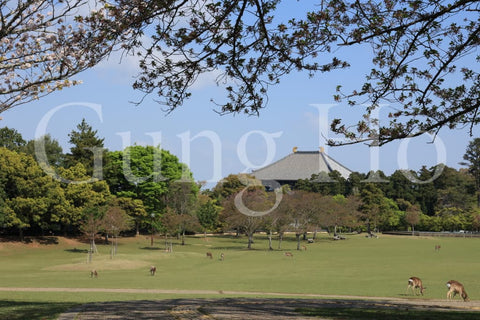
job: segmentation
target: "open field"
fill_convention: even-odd
[[[88,244],[69,239],[59,238],[25,244],[5,241],[0,243],[0,288],[69,288],[71,292],[56,290],[41,292],[35,291],[0,291],[0,312],[12,312],[20,314],[24,310],[48,302],[52,307],[51,312],[56,313],[77,304],[95,301],[146,300],[199,297],[204,298],[233,296],[266,297],[273,293],[279,293],[298,298],[300,294],[320,295],[338,295],[419,299],[406,294],[407,280],[409,276],[415,275],[422,278],[427,289],[424,298],[431,299],[445,299],[446,292],[445,282],[452,279],[461,280],[472,300],[480,300],[480,281],[477,276],[480,265],[480,257],[477,253],[480,239],[382,236],[377,239],[369,239],[361,235],[353,235],[342,241],[332,241],[324,235],[313,244],[302,243],[307,247],[307,251],[296,251],[293,237],[283,241],[282,250],[267,251],[267,240],[260,235],[256,239],[253,250],[246,250],[246,239],[229,236],[203,238],[190,236],[183,247],[174,240],[173,253],[164,252],[163,239],[156,238],[154,247],[150,247],[149,237],[144,236],[120,239],[117,256],[110,260],[110,246],[98,244],[99,254],[94,255],[92,264],[87,263]],[[153,278],[149,273],[149,265],[157,265],[157,273]],[[99,273],[98,279],[90,278],[90,269],[96,269]],[[212,252],[213,260],[206,257],[206,251]],[[293,252],[293,257],[284,256],[285,251]],[[439,244],[442,250],[436,252],[433,247]],[[222,251],[226,255],[223,262],[219,258]],[[83,288],[85,292],[74,292],[74,288]],[[107,290],[103,289],[137,289],[133,290]],[[35,319],[42,319],[48,311]]]

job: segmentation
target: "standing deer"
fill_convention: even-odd
[[[441,247],[440,245],[435,245],[435,251],[440,251]]]
[[[469,301],[469,299],[463,285],[459,282],[454,280],[451,280],[446,283],[447,288],[449,289],[447,293],[447,299],[449,300],[454,298],[457,293],[459,293],[463,299],[465,301]],[[452,294],[453,292],[453,296],[452,298]]]
[[[220,256],[220,260],[223,261],[225,256],[224,255],[223,251]]]
[[[407,294],[409,290],[411,287],[413,295],[417,295],[416,289],[419,288],[420,290],[420,294],[423,295],[423,290],[427,288],[425,286],[424,288],[420,278],[412,276],[408,279]]]
[[[211,252],[207,252],[206,255],[207,258],[213,259],[213,256]]]
[[[156,267],[155,266],[151,266],[150,269],[150,273],[153,277],[155,275],[156,271]]]
[[[96,270],[92,270],[90,274],[90,277],[93,278],[93,277],[97,278],[98,276],[98,274]]]

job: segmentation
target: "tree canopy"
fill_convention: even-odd
[[[330,144],[368,142],[379,145],[398,139],[415,136],[428,132],[435,134],[443,127],[453,128],[478,124],[480,75],[477,69],[480,22],[478,1],[467,0],[445,1],[438,0],[424,1],[415,0],[355,1],[341,0],[316,2],[271,0],[165,1],[137,0],[99,0],[94,4],[80,0],[66,0],[58,7],[55,1],[35,0],[16,4],[3,1],[9,12],[2,10],[2,36],[0,43],[0,66],[2,111],[73,83],[71,77],[81,71],[98,63],[115,48],[139,57],[139,74],[132,86],[148,95],[153,93],[171,112],[191,96],[191,87],[200,75],[212,72],[218,84],[225,89],[225,100],[216,102],[220,113],[238,113],[257,114],[267,105],[269,89],[289,73],[296,71],[312,74],[351,67],[359,48],[370,50],[371,67],[357,88],[344,87],[341,82],[331,96],[363,110],[363,118],[355,123],[346,123],[340,118],[332,120],[330,129],[349,138],[349,142],[330,141]],[[390,105],[389,122],[379,124],[378,110],[382,104]]]
[[[79,80],[71,79],[75,75],[95,65],[110,52],[112,47],[106,33],[92,25],[85,24],[80,13],[85,12],[86,18],[95,16],[95,12],[88,10],[90,1],[84,0],[68,0],[64,1],[44,0],[22,0],[16,1],[0,0],[1,15],[0,34],[0,92],[0,112],[34,100],[66,87],[78,84]]]

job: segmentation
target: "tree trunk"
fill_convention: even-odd
[[[297,246],[297,250],[300,250],[300,240],[301,242],[300,238],[302,234],[298,233],[296,233]]]
[[[281,246],[283,238],[283,232],[280,232],[279,234],[279,238],[278,249],[281,250]]]
[[[246,248],[251,249],[253,241],[253,233],[249,233],[248,236],[248,247]]]
[[[181,244],[182,246],[185,245],[185,229],[183,229],[182,234],[182,239],[181,237],[182,241]]]
[[[272,232],[270,229],[268,237],[269,243],[269,250],[273,251],[271,250],[273,250],[272,243]]]

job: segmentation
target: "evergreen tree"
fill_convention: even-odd
[[[470,173],[474,177],[475,181],[475,185],[477,194],[477,206],[480,207],[480,138],[476,138],[470,142],[464,155],[463,158],[465,162],[460,163],[467,166]]]
[[[81,162],[87,171],[87,175],[90,176],[101,177],[105,150],[104,149],[104,139],[97,136],[97,130],[95,130],[87,123],[85,119],[82,119],[82,122],[77,127],[77,131],[73,130],[69,135],[70,138],[69,143],[73,145],[70,150],[70,154],[67,154],[66,158],[67,168]],[[99,163],[94,165],[94,161],[102,161]],[[94,167],[96,171],[94,174]]]

